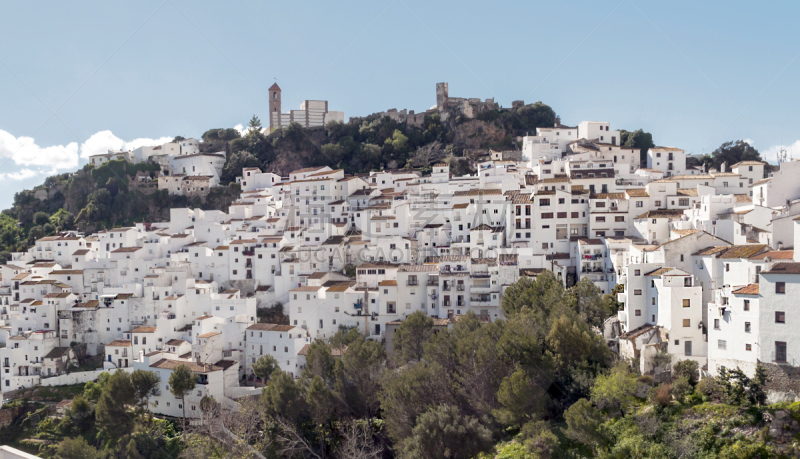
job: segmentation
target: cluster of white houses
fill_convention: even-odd
[[[187,415],[198,415],[198,401],[207,393],[228,404],[251,392],[252,365],[261,355],[273,355],[288,374],[299,376],[309,344],[349,327],[391,346],[392,334],[409,314],[421,310],[442,327],[470,311],[489,322],[502,318],[503,290],[519,279],[551,271],[568,286],[587,278],[604,293],[617,292],[623,306],[602,331],[611,347],[649,372],[658,353],[669,353],[674,361],[696,359],[708,375],[736,365],[751,373],[757,363],[767,364],[788,395],[800,393],[792,374],[800,365],[800,337],[792,331],[800,320],[789,299],[800,295],[800,258],[792,249],[800,231],[800,181],[794,179],[799,162],[787,162],[765,179],[765,163],[747,161],[707,172],[687,166],[684,150],[660,146],[649,150],[646,168],[639,164],[639,150],[620,146],[619,131],[611,131],[608,123],[585,122],[575,127],[554,126],[523,139],[522,161],[484,161],[474,176],[452,177],[446,164],[436,164],[428,174],[412,169],[379,171],[356,177],[324,166],[298,170],[285,177],[246,167],[238,180],[243,193],[227,212],[172,208],[170,221],[112,229],[93,234],[66,233],[41,239],[0,268],[0,344],[0,387],[5,391],[34,386],[69,369],[78,343],[88,355],[102,355],[105,369],[145,369],[158,372],[165,385],[173,368],[186,363],[198,376],[198,389],[187,400]],[[281,303],[288,319],[286,326],[258,322],[257,309]],[[168,415],[179,415],[183,406],[164,389],[153,410]]]
[[[201,143],[193,138],[189,138],[166,143],[158,146],[143,146],[131,151],[118,150],[110,150],[106,153],[89,156],[89,164],[99,167],[111,161],[118,160],[124,160],[133,163],[143,163],[147,162],[158,165],[159,169],[152,178],[149,174],[142,172],[138,173],[135,179],[135,186],[149,190],[167,190],[170,195],[197,196],[207,196],[212,188],[220,184],[220,176],[226,161],[226,155],[224,151],[216,152],[201,151]]]

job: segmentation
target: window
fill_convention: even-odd
[[[643,206],[643,201],[636,201],[635,206],[637,208],[642,208]]]
[[[683,299],[683,307],[686,308],[690,307],[690,299]]]
[[[751,344],[746,344],[746,351],[751,351],[752,349],[752,348]]]
[[[624,216],[615,216],[615,222],[624,222],[625,220]]]
[[[683,327],[690,327],[691,325],[691,320],[689,319],[683,319],[683,323],[682,321]]]
[[[553,214],[552,212],[548,212],[546,213],[542,213],[541,215],[541,219],[551,219],[553,218]]]
[[[727,349],[727,345],[726,340],[718,340],[718,349],[722,350],[726,350]]]
[[[684,280],[684,287],[691,287],[692,285],[692,278],[690,277],[685,277]]]
[[[746,333],[750,333],[751,331],[751,323],[749,322],[745,322],[745,326],[744,329]]]
[[[743,303],[743,307],[744,311],[750,311],[750,301],[749,299],[745,299]]]
[[[776,282],[775,285],[775,293],[778,294],[785,294],[785,282]]]
[[[635,289],[633,294],[638,296],[642,294],[642,290],[640,289]]]
[[[636,311],[635,309],[635,316],[639,317],[640,315],[641,317],[641,310],[637,309]]]
[[[787,361],[787,347],[786,342],[775,341],[775,361],[778,362],[782,362],[782,363]]]
[[[719,330],[720,328],[720,319],[714,319],[714,329]]]
[[[775,314],[775,323],[785,323],[785,312],[781,311],[776,311]]]
[[[730,265],[731,264],[727,263],[725,265],[725,271],[728,272],[730,271]]]
[[[640,269],[636,269],[634,272],[635,277],[636,276],[640,276],[641,274],[641,273]]]

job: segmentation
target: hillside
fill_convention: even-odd
[[[298,168],[325,165],[344,169],[349,175],[387,168],[418,167],[425,169],[435,162],[451,158],[452,172],[458,176],[472,171],[464,156],[489,149],[515,149],[515,138],[534,131],[536,127],[553,125],[558,118],[552,108],[539,102],[513,109],[499,109],[483,113],[473,120],[454,114],[442,122],[439,112],[427,115],[422,126],[413,126],[376,115],[355,119],[347,123],[332,123],[324,128],[304,129],[295,124],[269,134],[261,133],[259,120],[255,116],[251,122],[254,129],[244,136],[234,129],[210,129],[202,135],[201,151],[230,151],[221,178],[222,184],[233,184],[243,167],[255,167],[285,175]],[[88,165],[73,173],[65,173],[47,178],[42,185],[16,194],[13,206],[0,214],[0,262],[8,259],[8,253],[26,249],[38,238],[67,230],[90,232],[146,221],[161,221],[167,218],[170,208],[191,206],[196,208],[227,210],[228,205],[239,196],[237,185],[216,188],[206,199],[170,196],[165,192],[153,192],[152,187],[140,187],[132,180],[138,172],[148,173],[153,177],[159,166],[152,164],[132,164],[121,161],[114,161],[98,168]]]

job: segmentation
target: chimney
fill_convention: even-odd
[[[728,163],[724,162],[720,165],[720,172],[724,173],[727,172],[727,164]]]

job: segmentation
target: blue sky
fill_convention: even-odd
[[[276,80],[283,90],[284,110],[304,99],[329,99],[331,109],[344,111],[347,118],[392,108],[423,110],[435,104],[435,82],[449,81],[451,96],[494,98],[505,107],[513,100],[542,101],[552,106],[567,125],[590,119],[610,122],[614,128],[648,130],[657,144],[682,147],[691,153],[708,153],[725,140],[748,139],[771,160],[782,144],[800,158],[800,91],[795,90],[800,70],[800,34],[794,22],[800,12],[800,4],[788,2],[573,1],[567,2],[436,2],[415,0],[328,2],[204,2],[181,0],[126,2],[67,2],[43,4],[1,1],[0,36],[0,208],[10,207],[14,192],[39,184],[50,173],[73,170],[85,163],[85,155],[111,147],[131,147],[177,135],[199,137],[206,129],[244,124],[253,113],[268,118],[266,90]]]

